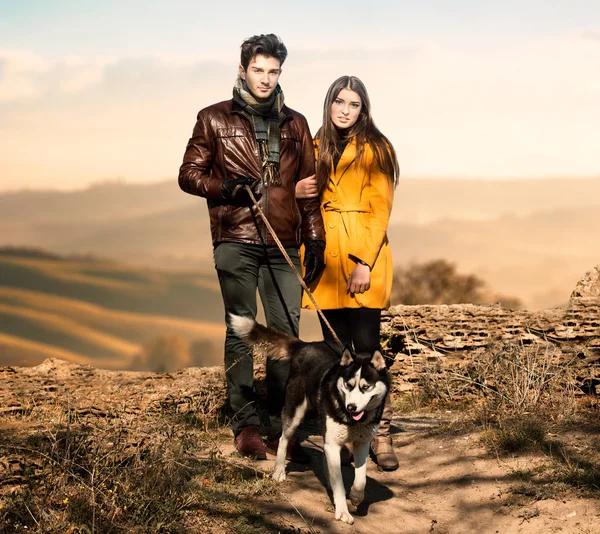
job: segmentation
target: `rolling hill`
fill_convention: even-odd
[[[35,365],[47,357],[58,356],[69,361],[89,363],[102,368],[129,369],[142,350],[142,346],[162,336],[175,336],[190,343],[199,342],[215,349],[195,364],[213,364],[221,362],[220,349],[223,337],[223,313],[217,281],[212,273],[182,272],[174,273],[130,267],[119,263],[93,259],[75,259],[4,251],[0,256],[0,365],[15,364]]]
[[[61,354],[64,359],[95,363],[97,367],[124,368],[139,365],[139,355],[150,342],[168,334],[197,347],[204,343],[204,354],[184,356],[198,363],[222,363],[223,309],[212,261],[212,248],[205,200],[180,192],[175,179],[151,184],[107,183],[76,191],[24,191],[0,194],[0,247],[37,247],[54,253],[0,253],[0,362],[38,363],[46,356]],[[459,272],[473,273],[486,282],[491,292],[518,297],[526,308],[537,310],[564,304],[578,279],[599,260],[600,253],[597,236],[600,225],[600,179],[478,180],[402,179],[398,187],[388,234],[397,266],[443,258],[455,263]],[[314,314],[305,313],[301,322],[301,335],[306,339],[319,339],[318,322]]]

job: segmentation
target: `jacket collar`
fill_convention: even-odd
[[[343,176],[356,159],[356,154],[357,150],[356,143],[356,137],[353,137],[348,143],[345,148],[337,165],[335,172],[332,164],[331,175],[331,179],[337,186]]]
[[[289,120],[293,120],[293,115],[289,108],[284,104],[280,112],[280,125]],[[243,111],[242,107],[239,103],[232,99],[231,101],[232,105],[231,113],[239,115],[246,117],[246,115]]]

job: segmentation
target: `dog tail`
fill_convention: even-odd
[[[268,357],[273,359],[286,361],[290,359],[290,346],[300,339],[272,328],[266,327],[249,318],[230,314],[230,322],[234,333]]]

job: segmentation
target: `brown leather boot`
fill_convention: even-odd
[[[259,427],[255,425],[251,425],[246,427],[235,437],[234,442],[236,449],[243,455],[258,460],[266,460],[266,449],[260,433]]]
[[[391,436],[383,437],[376,436],[371,443],[371,451],[379,468],[384,471],[393,471],[399,468],[399,463],[394,451],[393,448]]]
[[[371,452],[375,461],[380,469],[386,471],[392,471],[398,469],[399,463],[393,448],[393,444],[391,436],[391,424],[393,413],[390,394],[388,393],[385,401],[383,413],[378,431],[371,444]]]

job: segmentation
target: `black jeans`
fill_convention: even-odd
[[[332,310],[323,310],[324,315],[344,346],[353,348],[356,353],[370,353],[380,349],[380,326],[381,310],[368,308],[343,308]],[[386,399],[380,424],[376,436],[380,439],[390,439],[391,425],[393,413],[389,391]],[[334,343],[330,330],[319,316],[323,333],[325,340]],[[386,365],[390,365],[394,361],[386,358]]]
[[[327,320],[344,346],[353,348],[356,353],[371,353],[380,348],[380,330],[381,310],[370,308],[342,308],[340,309],[322,310]],[[331,342],[335,342],[332,333],[319,315],[323,335],[325,340]]]
[[[220,284],[225,311],[226,334],[224,359],[229,399],[234,415],[231,427],[235,436],[246,426],[260,424],[254,380],[253,359],[251,348],[233,333],[229,320],[229,313],[255,319],[257,312],[257,288],[264,308],[267,325],[298,337],[302,290],[297,278],[278,247],[225,242],[217,245],[214,251],[215,264]],[[289,363],[268,360],[266,370],[269,421],[268,438],[272,439],[281,436],[281,412],[285,399],[285,388],[289,372]],[[287,253],[300,273],[301,271],[299,252],[296,247],[285,247]]]

